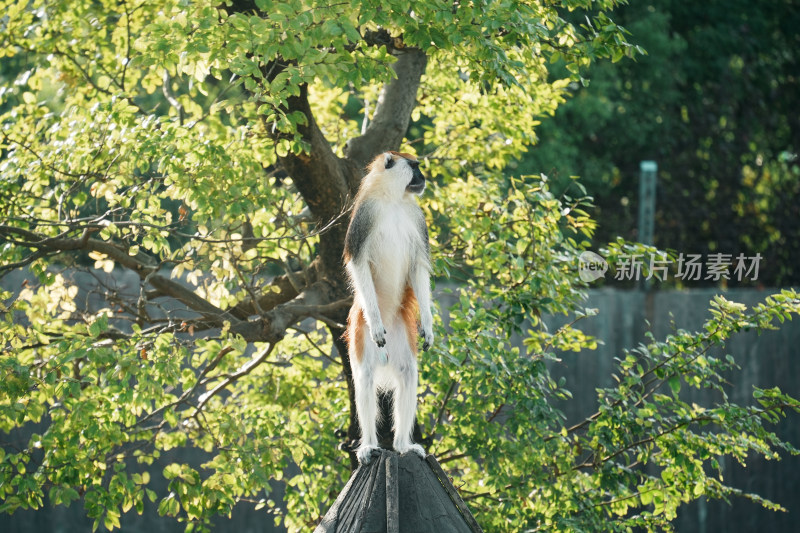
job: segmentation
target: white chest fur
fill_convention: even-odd
[[[424,219],[421,211],[414,200],[398,202],[380,202],[380,214],[379,221],[372,233],[368,243],[372,260],[370,266],[380,309],[385,321],[390,316],[395,315],[400,305],[405,287],[409,284],[412,266],[418,264],[425,245],[420,225]]]

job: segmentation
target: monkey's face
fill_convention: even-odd
[[[393,152],[388,152],[383,155],[385,177],[393,186],[398,188],[402,187],[404,192],[413,194],[420,195],[424,192],[426,184],[425,179],[419,168],[419,163],[412,155]]]

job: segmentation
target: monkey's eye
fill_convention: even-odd
[[[395,161],[393,158],[389,158],[386,162],[385,167],[387,169],[389,169],[393,167],[395,163]]]

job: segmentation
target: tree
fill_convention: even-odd
[[[81,500],[96,526],[119,527],[121,514],[158,500],[158,511],[200,528],[241,501],[275,507],[263,494],[294,463],[302,473],[287,480],[285,523],[293,530],[306,529],[317,520],[351,466],[339,448],[357,437],[346,348],[340,337],[350,299],[340,260],[349,206],[367,161],[382,150],[401,148],[418,152],[434,185],[423,203],[431,225],[435,273],[463,281],[442,342],[421,363],[420,437],[453,473],[460,475],[486,529],[665,525],[680,502],[703,495],[723,497],[736,493],[701,467],[720,455],[773,454],[789,447],[761,426],[798,402],[776,391],[759,391],[759,406],[688,406],[676,396],[680,383],[721,386],[720,371],[734,363],[704,355],[742,327],[765,328],[799,309],[797,294],[787,291],[752,312],[720,299],[716,316],[700,334],[681,333],[621,361],[621,386],[601,392],[602,409],[582,424],[565,428],[551,400],[568,396],[550,377],[544,362],[555,354],[594,344],[571,326],[549,333],[538,318],[542,313],[581,312],[577,259],[593,229],[584,195],[556,198],[542,178],[503,179],[502,168],[534,141],[533,127],[562,101],[564,88],[596,58],[620,58],[636,51],[606,12],[617,2],[369,2],[164,2],[73,1],[4,2],[2,110],[2,272],[24,271],[30,275],[3,294],[0,427],[34,432],[17,446],[4,446],[0,459],[3,511]],[[209,452],[202,466],[172,461],[159,473],[169,480],[168,494],[150,490],[151,472],[141,472],[165,451],[190,446]],[[552,80],[545,65],[556,57],[565,60],[571,77]],[[509,347],[508,336],[525,328],[527,353]],[[581,26],[565,21],[568,10],[588,10]],[[720,427],[720,439],[696,431],[705,422]],[[663,472],[659,478],[636,465],[651,465]],[[75,281],[82,275],[93,280],[86,290]]]

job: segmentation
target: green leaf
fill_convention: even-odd
[[[679,393],[681,386],[681,380],[679,376],[673,376],[668,379],[668,383],[674,395],[676,395]]]

